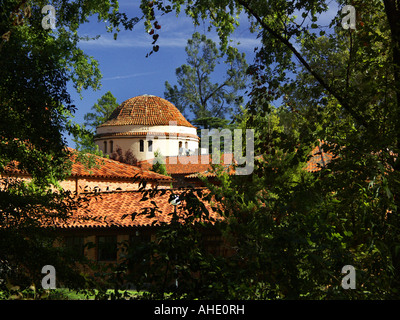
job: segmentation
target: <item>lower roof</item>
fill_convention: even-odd
[[[77,160],[77,150],[70,148],[67,149],[71,152],[70,159],[72,163],[70,178],[72,177],[103,179],[128,180],[133,181],[133,179],[151,181],[161,181],[168,182],[172,181],[172,178],[149,170],[151,167],[143,168],[123,163],[110,159],[94,155],[88,155],[94,158],[95,165],[89,168],[81,161]],[[19,168],[19,164],[15,161],[12,161],[5,169],[5,173],[15,175],[30,175],[22,169]]]
[[[204,189],[177,190],[171,189],[159,189],[154,195],[154,197],[139,191],[126,191],[102,193],[87,195],[91,198],[87,203],[73,212],[72,216],[65,221],[56,221],[54,225],[56,228],[67,229],[108,228],[112,227],[125,228],[159,225],[163,223],[171,223],[172,215],[176,207],[170,203],[170,198],[171,194],[180,195],[182,198],[187,197],[196,197],[199,199],[197,192]],[[202,200],[205,208],[209,212],[211,219],[219,219],[218,214],[212,208],[216,205]],[[187,213],[180,204],[176,206],[177,213],[180,217],[184,217]]]

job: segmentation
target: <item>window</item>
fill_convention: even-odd
[[[107,141],[104,141],[104,153],[107,153]]]
[[[186,140],[185,144],[185,148],[188,149],[188,142]]]
[[[152,150],[153,148],[152,149],[153,143],[153,142],[154,141],[150,140],[148,142],[148,151],[150,152],[154,151]]]
[[[80,236],[69,236],[65,238],[65,246],[70,250],[75,253],[79,257],[83,257],[84,255],[84,237]]]
[[[110,141],[109,144],[110,148],[109,146],[110,152],[111,153],[113,153],[113,141]]]
[[[140,140],[140,152],[144,152],[144,140]]]
[[[180,140],[179,143],[178,154],[181,155],[183,154],[182,142]]]
[[[97,245],[98,253],[97,255],[98,261],[115,261],[117,258],[117,241],[116,236],[99,236],[97,239]]]

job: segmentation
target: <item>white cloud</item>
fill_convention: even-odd
[[[147,48],[151,48],[153,40],[151,36],[145,34],[138,36],[134,34],[129,35],[126,33],[119,33],[116,41],[111,34],[103,34],[99,39],[95,40],[84,41],[80,42],[80,46],[84,48]],[[157,44],[164,47],[186,47],[187,39],[185,35],[181,34],[170,35],[166,34],[160,34]]]
[[[191,38],[192,34],[197,31],[201,33],[205,33],[208,37],[218,44],[220,39],[215,31],[207,32],[207,26],[194,26],[191,19],[182,15],[178,17],[171,14],[163,16],[158,19],[161,29],[157,31],[159,37],[156,43],[162,48],[181,49],[185,48],[187,44],[187,40]],[[97,40],[81,41],[79,46],[85,49],[97,49],[138,48],[144,48],[151,50],[153,41],[152,36],[146,33],[142,26],[137,25],[133,31],[122,31],[118,33],[117,40],[114,41],[113,34],[103,32]],[[256,39],[256,34],[250,34],[248,27],[248,22],[242,18],[242,24],[239,28],[230,38],[231,40],[230,45],[236,47],[241,51],[249,51],[253,52],[253,49],[260,46],[260,39]]]
[[[103,78],[102,81],[113,80],[125,79],[129,78],[140,77],[151,75],[156,73],[158,72],[146,72],[142,73],[137,73],[126,75],[118,75],[116,76]]]

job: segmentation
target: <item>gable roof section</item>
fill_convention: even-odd
[[[189,156],[167,157],[164,158],[168,174],[175,175],[185,175],[185,178],[191,179],[199,176],[214,177],[216,176],[212,169],[212,155],[206,154],[208,155],[193,155]],[[305,168],[306,171],[313,172],[320,171],[327,164],[332,161],[334,157],[332,153],[323,151],[321,147],[323,143],[321,141],[321,145],[314,148],[310,154],[311,156]],[[148,169],[152,167],[151,163],[154,159],[139,161],[139,166],[144,169]],[[234,174],[234,168],[230,165],[225,165],[230,174]],[[227,154],[228,158],[228,162],[232,163],[233,154]],[[221,164],[223,164],[223,155],[221,158]]]

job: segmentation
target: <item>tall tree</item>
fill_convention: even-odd
[[[13,269],[8,279],[13,285],[18,284],[21,289],[34,283],[40,289],[41,268],[50,261],[57,269],[57,280],[71,287],[81,284],[84,278],[80,277],[73,264],[61,250],[52,246],[55,235],[51,232],[54,227],[54,219],[67,219],[73,209],[80,204],[80,200],[60,188],[58,181],[63,180],[69,174],[71,163],[69,159],[70,153],[66,148],[62,132],[75,132],[79,129],[69,122],[69,117],[75,110],[67,90],[67,82],[72,81],[77,92],[89,88],[98,89],[101,75],[96,61],[84,53],[78,46],[80,38],[77,32],[80,24],[84,22],[92,15],[97,15],[101,21],[108,20],[111,31],[123,22],[130,22],[119,17],[118,6],[115,1],[105,1],[101,3],[86,2],[83,7],[81,1],[56,1],[52,2],[4,0],[0,8],[0,69],[0,164],[1,180],[0,201],[0,261]],[[56,17],[56,30],[48,29],[43,21],[42,8],[50,3],[54,6]],[[32,180],[27,182],[7,178],[8,170],[18,170],[31,175]],[[10,294],[9,288],[2,280],[0,292]],[[48,229],[42,230],[43,223],[48,223]]]
[[[343,29],[341,23],[344,16],[340,8],[330,25],[331,30],[318,24],[318,17],[328,10],[328,1],[258,1],[230,0],[219,2],[201,1],[171,1],[179,14],[183,3],[186,12],[196,24],[208,17],[220,36],[222,48],[228,48],[229,36],[238,24],[237,17],[243,12],[248,15],[253,29],[259,33],[263,45],[257,50],[257,58],[248,71],[255,77],[241,125],[245,128],[254,128],[256,132],[255,149],[260,155],[254,173],[248,177],[223,176],[218,187],[208,186],[226,207],[222,213],[227,217],[226,239],[230,239],[236,253],[227,260],[228,268],[221,268],[217,279],[229,279],[228,291],[235,297],[280,298],[395,298],[400,287],[399,188],[399,124],[397,115],[400,109],[398,101],[399,42],[397,1],[352,1],[357,14],[356,29]],[[329,163],[321,163],[322,170],[311,174],[303,170],[310,152],[322,140],[327,141],[321,148],[331,152],[335,159]],[[352,264],[357,270],[357,290],[344,290],[340,284],[342,266]],[[268,102],[282,95],[288,106],[276,113]],[[149,24],[155,19],[144,10]],[[223,284],[217,280],[213,287],[222,288]],[[163,10],[164,2],[158,1],[159,8]]]
[[[94,142],[94,137],[96,128],[107,120],[111,114],[118,106],[117,100],[109,90],[91,107],[92,112],[89,112],[84,115],[84,124],[81,126],[82,130],[78,131],[73,140],[75,143],[78,150],[96,154],[101,156],[102,154],[98,147]]]
[[[226,125],[227,121],[223,121],[237,111],[239,105],[243,102],[243,98],[239,95],[240,91],[245,88],[246,82],[246,75],[247,65],[244,54],[240,54],[236,49],[232,49],[230,55],[226,56],[224,61],[224,55],[219,52],[215,43],[204,35],[197,32],[189,39],[185,49],[187,54],[187,63],[176,69],[176,73],[178,85],[172,86],[167,80],[165,84],[166,90],[164,94],[166,99],[174,103],[181,112],[187,116],[190,111],[194,116],[193,122],[205,128],[217,127]],[[225,79],[220,82],[214,82],[211,77],[215,75],[216,69],[222,62],[225,69]]]
[[[117,100],[111,92],[107,91],[91,108],[92,112],[85,114],[84,119],[85,120],[84,125],[92,128],[93,129],[104,123],[118,106]]]

